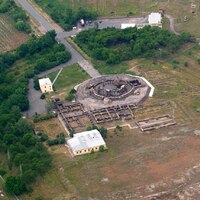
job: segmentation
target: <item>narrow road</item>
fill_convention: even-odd
[[[165,13],[165,17],[167,17],[170,23],[170,31],[177,35],[180,35],[180,33],[176,32],[174,22],[174,17],[170,15],[166,14]]]

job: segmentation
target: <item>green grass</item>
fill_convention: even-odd
[[[54,85],[57,91],[58,90],[68,87],[72,87],[75,86],[75,85],[80,83],[89,78],[89,75],[83,70],[82,70],[78,64],[74,64],[70,66],[63,69],[57,80]],[[49,79],[50,77],[51,81],[53,81],[57,74],[59,72],[57,71],[48,75]]]
[[[109,65],[102,61],[100,61],[94,60],[93,63],[94,67],[101,73],[99,74],[125,74],[127,73],[135,75],[134,74],[134,73],[129,71],[130,66],[126,63],[125,62],[115,65]]]
[[[49,0],[44,0],[41,2],[40,3],[47,12],[51,9],[47,8],[47,5],[50,4],[52,8],[57,6],[58,5],[61,7],[71,8],[75,10],[76,10],[81,7],[84,7],[88,9],[88,10],[92,10],[96,11],[99,15],[100,16],[127,16],[128,13],[135,15],[136,13],[137,15],[140,10],[140,6],[136,0],[109,0],[111,1],[105,0],[92,0],[94,1],[88,0],[53,0],[55,1]]]

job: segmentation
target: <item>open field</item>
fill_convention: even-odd
[[[128,14],[132,14],[136,16],[144,16],[148,15],[151,11],[158,11],[160,8],[165,10],[166,13],[172,15],[175,19],[175,26],[178,31],[184,31],[189,32],[199,37],[200,37],[200,32],[198,24],[200,17],[200,0],[195,1],[195,9],[191,7],[191,1],[185,0],[164,0],[166,1],[160,0],[154,0],[156,1],[148,0],[123,0],[125,1],[117,0],[77,0],[57,0],[52,2],[51,0],[44,0],[41,4],[45,11],[50,12],[51,8],[52,8],[57,6],[61,8],[65,7],[70,8],[77,9],[80,7],[91,9],[97,11],[100,17],[118,17],[127,16]],[[52,6],[47,8],[47,5],[50,3]],[[184,21],[184,16],[188,17],[186,21]]]
[[[0,52],[9,51],[16,48],[17,47],[21,44],[25,42],[28,38],[28,35],[27,35],[23,33],[18,31],[14,26],[14,24],[11,18],[8,16],[4,14],[0,14]]]
[[[60,199],[64,198],[79,199],[88,199],[89,197],[99,199],[110,199],[151,200],[156,193],[162,199],[179,200],[183,195],[185,200],[189,198],[194,200],[198,200],[200,195],[199,193],[200,147],[200,114],[197,112],[200,107],[200,84],[199,80],[200,74],[200,68],[198,62],[200,47],[193,44],[185,47],[171,58],[155,63],[149,60],[142,59],[130,61],[126,63],[125,68],[120,68],[121,72],[131,71],[148,79],[155,87],[155,95],[134,111],[135,119],[130,121],[104,124],[103,126],[110,128],[106,142],[109,148],[107,152],[92,154],[80,157],[71,158],[66,147],[62,145],[49,148],[54,160],[54,167],[46,175],[43,179],[38,181],[34,186],[34,192],[23,198],[29,200],[42,195],[46,199]],[[177,125],[169,127],[142,133],[139,129],[134,127],[136,121],[152,117],[156,117],[167,114],[175,117]],[[46,133],[51,136],[54,129],[53,127],[51,131],[51,124],[54,124],[56,132],[62,132],[62,128],[57,123],[50,120],[45,123]],[[121,132],[115,132],[113,127],[117,125],[130,124],[134,129],[129,129],[128,126],[124,126]],[[40,123],[40,127],[44,126]]]

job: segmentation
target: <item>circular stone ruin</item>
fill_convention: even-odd
[[[113,106],[128,104],[133,104],[137,105],[147,98],[149,96],[150,88],[146,81],[143,78],[135,76],[124,74],[118,75],[106,75],[91,79],[84,82],[78,86],[76,96],[76,101],[82,103],[86,109],[96,109]]]

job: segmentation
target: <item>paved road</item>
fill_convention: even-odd
[[[30,4],[30,3],[25,0],[17,0],[24,9],[25,10],[39,22],[47,31],[54,30],[54,29],[50,23],[35,10]]]

